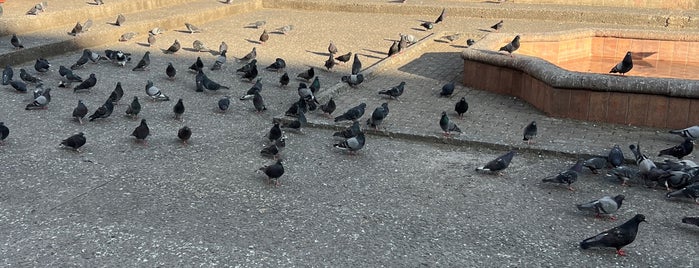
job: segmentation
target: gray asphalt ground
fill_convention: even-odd
[[[413,29],[424,16],[262,9],[201,25],[208,33],[186,34],[172,29],[158,38],[157,48],[144,48],[145,36],[92,50],[121,49],[133,53],[136,62],[147,49],[153,53],[150,71],[132,72],[133,62],[123,69],[105,62],[76,72],[83,77],[96,72],[99,85],[86,94],[56,87],[58,66],[76,62],[79,51],[48,59],[55,67],[41,78],[54,89],[48,111],[24,111],[31,94],[16,94],[10,86],[0,89],[0,118],[12,131],[1,149],[0,195],[0,265],[10,267],[258,267],[262,266],[397,267],[696,267],[699,262],[699,228],[679,223],[682,216],[697,215],[697,205],[688,200],[664,200],[665,190],[621,186],[601,175],[585,172],[571,192],[560,186],[540,184],[540,179],[569,168],[576,154],[604,154],[615,142],[626,146],[640,139],[650,154],[680,141],[661,130],[548,118],[520,100],[458,86],[457,96],[467,96],[472,107],[464,120],[455,120],[466,132],[452,141],[439,139],[438,115],[440,110],[451,109],[458,99],[437,99],[436,92],[445,82],[462,79],[459,53],[468,37],[477,39],[492,22],[488,19],[450,17],[433,32],[464,32],[454,45],[428,39],[393,62],[381,65],[359,89],[342,88],[325,94],[338,100],[338,112],[363,101],[368,102],[367,115],[384,100],[374,93],[406,80],[406,94],[399,101],[389,101],[392,109],[382,135],[368,135],[366,147],[355,156],[333,149],[332,131],[325,128],[305,128],[302,133],[288,133],[288,146],[282,154],[286,170],[279,187],[270,186],[256,169],[273,161],[259,156],[272,120],[282,114],[297,97],[295,80],[287,89],[277,88],[278,73],[260,70],[268,112],[255,114],[251,103],[236,100],[252,85],[231,74],[242,65],[230,56],[241,56],[257,46],[259,67],[265,67],[278,57],[286,59],[291,77],[314,65],[324,90],[333,87],[350,66],[339,66],[331,72],[320,71],[330,39],[343,51],[360,52],[365,67],[378,62],[400,31],[422,37],[429,33]],[[208,68],[216,56],[184,50],[170,56],[160,53],[177,38],[188,49],[195,38],[216,49],[221,40],[229,43],[229,60],[222,71],[206,72],[209,77],[233,88],[216,92],[194,93],[194,75],[185,69],[200,55]],[[580,250],[578,243],[639,213],[645,214],[649,223],[642,223],[636,242],[627,247],[628,257],[615,256],[613,249]],[[80,125],[69,117],[79,98],[85,101],[91,113],[106,99],[118,80],[127,92],[111,117]],[[576,210],[575,204],[618,193],[628,196],[615,222],[600,220]],[[147,146],[135,142],[130,134],[139,122],[122,115],[133,95],[140,97],[151,131]],[[515,32],[615,26],[515,20],[505,30]],[[148,101],[143,88],[149,78],[174,100],[183,97],[186,109],[183,122],[172,119],[175,101],[156,103]],[[503,176],[476,173],[474,169],[514,147],[522,148]],[[270,29],[293,23],[296,29],[289,35],[273,35],[267,45],[254,44],[262,30],[243,27],[263,18]],[[540,121],[540,139],[529,147],[520,141],[521,128],[533,119]],[[81,131],[86,134],[88,142],[79,153],[58,147],[61,140]],[[184,146],[176,138],[177,129],[187,124],[194,132],[190,145]],[[232,108],[225,114],[216,112],[216,101],[226,94],[232,97]],[[338,128],[347,125],[332,123],[317,113],[308,114],[310,122]],[[176,81],[168,81],[163,71],[169,61],[179,69]],[[390,138],[394,132],[426,137],[422,139]],[[14,66],[33,72],[33,62]]]

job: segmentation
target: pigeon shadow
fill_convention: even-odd
[[[245,39],[247,42],[260,45],[262,44],[262,42],[254,40],[249,39]]]
[[[373,55],[366,54],[362,53],[363,54],[356,53],[359,55],[370,58],[379,59],[383,59],[386,57],[380,57]],[[380,53],[381,54],[386,55],[388,54],[384,52],[380,52],[372,50],[366,49],[362,49],[364,50],[376,53]]]
[[[401,66],[397,68],[399,71],[408,73],[427,78],[433,79],[439,81],[462,81],[462,68],[447,69],[436,71],[433,69],[425,68],[425,66],[430,66],[430,63],[435,62],[439,62],[443,66],[462,66],[464,61],[460,58],[461,52],[428,52],[422,54],[418,57],[413,59]],[[454,94],[458,94],[456,90]]]
[[[146,47],[150,47],[150,44],[146,43],[138,42],[136,42],[136,44],[142,46]]]
[[[451,43],[445,40],[437,39],[436,39],[433,41],[440,43]]]
[[[249,29],[259,29],[259,28],[253,25],[247,25],[242,28]]]
[[[208,52],[203,50],[201,51],[197,50],[193,48],[180,48],[183,50],[191,52]]]
[[[172,31],[183,33],[191,34],[191,32],[187,30],[174,30]]]
[[[483,29],[478,29],[479,31],[486,32],[495,32],[493,30]]]
[[[374,50],[368,49],[364,49],[362,50],[378,54],[384,55],[388,55],[388,53],[381,51]],[[369,55],[368,57],[370,57]]]
[[[657,53],[658,52],[632,52],[632,59],[636,59],[641,60],[641,59],[649,57]]]
[[[421,31],[423,32],[428,31],[423,28],[413,27],[412,27],[411,29],[417,31]]]
[[[404,0],[390,0],[392,1],[388,1],[388,3],[403,3],[406,1]]]
[[[325,56],[326,57],[330,55],[330,53],[326,53],[322,52],[312,51],[306,50],[306,52],[317,55],[321,56]]]
[[[456,48],[460,48],[464,49],[469,47],[468,46],[460,45],[451,45],[452,47]]]
[[[386,38],[384,38],[384,40],[392,42],[395,41],[397,42],[401,40],[396,39]]]

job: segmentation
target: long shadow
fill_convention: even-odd
[[[388,55],[388,53],[381,51],[369,49],[364,49],[362,50],[366,51],[382,55]]]
[[[463,61],[460,56],[460,52],[434,52],[430,53],[424,53],[419,57],[399,67],[398,70],[404,72],[436,80],[447,80],[449,81],[454,80],[460,77],[462,72],[462,68],[451,69],[453,68],[426,68],[426,66],[435,66],[431,63],[440,63],[439,66],[459,66],[463,64]]]
[[[409,29],[411,29],[412,30],[424,32],[428,31],[427,30],[423,28],[413,27]]]
[[[263,44],[259,41],[258,41],[250,39],[245,39],[247,42],[259,45]]]
[[[306,52],[317,55],[321,56],[325,56],[326,57],[330,55],[329,53],[328,53],[313,51],[306,50]]]

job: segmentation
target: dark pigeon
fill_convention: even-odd
[[[398,85],[393,87],[387,90],[383,90],[378,92],[378,94],[383,95],[385,95],[391,98],[397,99],[402,95],[404,91],[404,87],[406,83],[403,81]]]
[[[353,107],[348,110],[343,114],[334,118],[334,122],[338,122],[346,120],[350,120],[355,121],[363,116],[366,107],[366,103],[362,103],[357,106]]]
[[[468,103],[465,98],[466,97],[462,97],[455,105],[455,111],[461,119],[462,117],[463,119],[463,115],[467,112],[469,107]]]
[[[297,119],[294,120],[286,123],[281,124],[280,127],[284,129],[290,129],[296,131],[301,131],[302,128],[307,124],[307,120],[303,111],[299,110],[297,115]]]
[[[320,77],[316,76],[313,81],[309,87],[309,88],[313,94],[315,94],[319,91],[320,87],[320,83],[319,78]]]
[[[621,150],[619,145],[614,145],[612,149],[610,151],[608,155],[608,161],[612,166],[613,167],[617,167],[623,165],[624,159],[623,151]]]
[[[633,68],[632,54],[629,50],[629,53],[628,51],[621,62],[620,62],[611,69],[609,73],[619,73],[623,75],[628,72]]]
[[[445,17],[445,9],[443,9],[438,17],[435,21],[434,23],[437,24],[443,21]]]
[[[289,77],[287,72],[286,72],[280,77],[279,81],[280,83],[280,87],[284,87],[287,86],[290,81],[290,77]]]
[[[351,59],[352,53],[353,52],[347,52],[349,53],[345,54],[335,57],[336,60],[342,63],[346,63],[347,62]]]
[[[336,104],[333,99],[334,98],[330,98],[327,103],[323,104],[320,105],[320,108],[326,116],[330,117],[335,110],[336,108]]]
[[[424,23],[419,24],[427,30],[430,30],[434,28],[434,24],[430,22],[422,22]]]
[[[520,45],[520,37],[518,34],[512,41],[499,49],[499,51],[504,51],[508,52],[511,57],[513,57],[513,55],[512,53],[519,49]]]
[[[355,74],[357,75],[352,75],[342,76],[340,81],[348,83],[348,85],[352,87],[356,87],[364,81],[364,77],[363,74]]]
[[[20,81],[12,80],[11,82],[10,80],[10,85],[17,91],[21,93],[26,93],[27,91],[26,85],[24,82]]]
[[[694,225],[699,226],[699,217],[685,217],[682,219],[682,223],[690,224]]]
[[[527,144],[531,144],[536,137],[538,133],[538,128],[536,122],[537,121],[533,121],[525,127],[523,133],[523,141],[527,141]]]
[[[260,93],[262,90],[262,85],[261,78],[258,78],[256,82],[244,95],[240,97],[240,100],[244,100],[251,99],[254,95],[256,93]]]
[[[267,135],[267,139],[268,138],[270,142],[274,142],[282,138],[283,134],[281,127],[279,122],[275,122],[272,127],[269,131]]]
[[[82,119],[86,116],[88,112],[88,108],[85,105],[82,100],[79,100],[77,105],[74,109],[72,114],[73,118],[77,119],[78,121],[81,125],[83,124]]]
[[[177,134],[178,138],[182,141],[184,145],[187,145],[190,138],[191,138],[192,134],[192,132],[190,128],[186,126],[183,126],[183,127],[179,129]]]
[[[180,121],[183,114],[185,111],[185,107],[183,103],[183,99],[180,98],[177,102],[173,108],[173,111],[175,115],[175,119]]]
[[[284,59],[280,58],[276,58],[274,63],[271,64],[264,69],[277,72],[285,69],[286,67],[286,63]]]
[[[361,71],[362,65],[357,53],[356,55],[355,53],[353,63],[352,62],[351,74],[353,75],[357,75]]]
[[[177,52],[181,49],[181,45],[178,39],[176,39],[171,46],[167,49],[163,51],[164,53],[168,54],[172,54]]]
[[[71,136],[66,139],[62,140],[61,145],[79,152],[79,148],[83,146],[86,142],[86,139],[83,132],[79,133]]]
[[[599,174],[599,170],[605,168],[607,165],[607,159],[600,157],[593,157],[584,161],[583,166],[589,168],[591,172],[595,174]]]
[[[6,66],[3,71],[2,78],[2,85],[9,85],[13,78],[13,74],[14,74],[12,67],[10,65],[6,65]]]
[[[13,34],[10,41],[11,41],[12,46],[16,49],[19,49],[24,48],[20,40],[16,35],[17,34]]]
[[[542,179],[542,182],[547,182],[565,184],[567,185],[567,189],[571,191],[575,191],[571,186],[572,183],[576,182],[579,175],[582,171],[583,164],[584,160],[578,160],[575,165],[569,168],[568,170],[561,172],[554,176]]]
[[[442,87],[440,92],[440,96],[445,97],[450,97],[453,93],[455,89],[455,84],[453,81],[446,84]]]
[[[262,97],[259,93],[257,93],[257,92],[253,94],[253,104],[255,109],[257,113],[260,113],[267,110],[266,106]]]
[[[259,73],[256,65],[253,65],[252,68],[245,72],[242,77],[243,79],[247,79],[249,83],[250,82],[255,79],[258,75]]]
[[[150,131],[145,119],[141,119],[139,126],[137,126],[134,130],[131,135],[135,137],[137,142],[143,141],[144,145],[147,145],[146,140],[150,133]]]
[[[28,83],[38,83],[42,81],[40,78],[32,76],[32,75],[28,73],[25,69],[21,68],[20,71],[20,78],[24,81]]]
[[[112,103],[116,105],[120,101],[124,94],[123,87],[122,89],[121,82],[117,82],[115,89],[112,91],[109,98],[112,102]]]
[[[80,90],[88,90],[95,86],[97,82],[96,76],[93,72],[92,74],[90,74],[89,78],[85,80],[80,84],[78,86],[74,87],[74,92],[76,92]]]
[[[218,106],[221,112],[226,112],[230,105],[230,98],[229,96],[225,96],[218,101]]]
[[[257,55],[256,48],[253,48],[250,52],[241,58],[237,59],[240,61],[243,62],[252,61],[250,60],[255,60]]]
[[[366,122],[368,126],[373,127],[377,130],[389,113],[389,110],[388,103],[384,103],[380,105],[382,106],[377,107],[373,112],[370,118],[368,118]]]
[[[284,173],[284,168],[282,164],[282,160],[278,159],[275,164],[271,165],[264,166],[258,169],[259,170],[264,172],[267,177],[268,183],[269,184],[274,183],[275,186],[280,186],[280,182],[279,179]]]
[[[40,73],[47,73],[51,65],[47,60],[43,58],[38,58],[40,59],[36,59],[34,67],[36,71]]]
[[[666,198],[678,198],[683,197],[692,199],[696,202],[695,203],[699,204],[699,183],[695,183],[693,184],[676,191],[670,192],[666,194]]]
[[[343,139],[346,139],[357,136],[361,131],[361,130],[359,122],[355,121],[352,125],[341,131],[336,132],[332,135],[335,137],[339,137]]]
[[[9,135],[9,133],[10,131],[8,127],[4,125],[4,122],[0,122],[0,145],[4,145],[5,138],[6,139]]]
[[[580,244],[581,249],[588,249],[592,247],[611,247],[616,248],[616,254],[623,256],[627,254],[621,249],[625,246],[632,243],[635,239],[638,231],[638,227],[641,222],[646,222],[644,214],[637,214],[630,220],[616,227],[584,240]]]
[[[172,64],[173,63],[169,62],[167,67],[166,68],[166,74],[170,80],[174,80],[177,72],[175,68]]]
[[[311,67],[309,69],[304,72],[298,74],[297,77],[300,78],[305,79],[303,80],[309,81],[315,76],[314,69],[315,68]]]
[[[476,168],[476,171],[482,171],[486,172],[499,173],[503,170],[507,168],[512,160],[516,153],[516,150],[512,150],[508,152],[487,163],[487,164],[481,167]]]
[[[145,71],[149,65],[150,63],[150,51],[146,51],[144,55],[137,65],[131,70],[134,71]]]
[[[203,62],[200,57],[197,57],[196,61],[189,67],[189,70],[191,70],[195,72],[198,72],[202,70],[204,66]]]
[[[106,118],[110,116],[113,111],[113,104],[109,99],[101,106],[89,117],[90,121],[94,121],[95,119],[102,118]]]
[[[448,136],[447,137],[451,135],[451,132],[456,132],[460,133],[462,132],[458,126],[452,122],[450,120],[446,112],[444,110],[441,114],[441,117],[439,121],[440,128],[442,129],[444,136]]]
[[[677,157],[675,158],[681,159],[685,156],[690,155],[693,150],[693,140],[689,138],[686,138],[685,141],[680,144],[670,148],[665,149],[660,151],[658,155],[659,156],[667,155]]]
[[[388,57],[393,56],[391,55],[397,54],[400,50],[398,45],[398,41],[396,41],[394,40],[392,44],[389,48],[388,53]]]
[[[128,107],[127,106],[126,114],[134,118],[137,118],[141,110],[141,106],[137,96],[134,96],[132,101]]]
[[[499,22],[491,26],[490,28],[497,32],[503,27],[504,20],[500,20]]]
[[[584,203],[575,205],[579,210],[584,211],[590,211],[594,213],[597,218],[601,218],[601,215],[609,215],[611,220],[617,220],[612,214],[616,212],[621,206],[625,197],[624,195],[616,195],[615,197],[605,196],[599,199]]]
[[[324,66],[329,71],[334,67],[336,63],[334,58],[334,54],[330,54],[328,59],[325,61]]]

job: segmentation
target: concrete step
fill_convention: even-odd
[[[126,13],[127,20],[124,26],[117,26],[111,25],[117,16],[98,19],[93,19],[94,23],[93,27],[87,32],[74,37],[68,34],[76,22],[60,27],[27,33],[18,35],[25,47],[24,49],[16,50],[8,44],[0,47],[0,66],[11,65],[16,65],[23,62],[32,61],[40,57],[50,57],[85,48],[118,42],[120,36],[127,32],[137,32],[137,36],[128,42],[136,42],[145,43],[148,31],[154,27],[158,27],[170,30],[185,30],[184,23],[189,22],[196,25],[223,18],[235,14],[252,11],[260,7],[257,1],[238,1],[234,4],[226,5],[216,1],[206,0],[197,0],[174,6],[166,6],[133,13]]]

